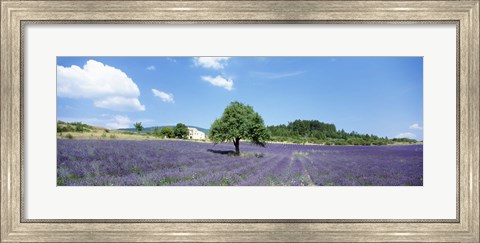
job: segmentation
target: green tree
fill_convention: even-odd
[[[188,128],[185,124],[182,123],[178,123],[175,127],[174,129],[174,133],[175,137],[184,139],[187,138],[189,133]]]
[[[154,127],[152,131],[153,136],[158,137],[160,137],[161,136],[160,131],[161,130],[157,127]]]
[[[270,137],[262,118],[258,113],[254,111],[252,106],[246,105],[242,103],[235,101],[225,108],[224,112],[221,118],[215,120],[212,125],[209,134],[209,139],[216,144],[222,142],[233,142],[235,147],[235,151],[237,155],[240,154],[240,140],[243,139],[248,140],[253,144],[261,146],[265,146],[266,142]]]
[[[136,130],[140,132],[141,131],[145,128],[142,126],[141,122],[136,122],[138,123],[134,123],[134,126]]]
[[[160,134],[165,137],[169,138],[173,138],[175,136],[174,134],[174,130],[170,127],[165,126],[160,130]]]

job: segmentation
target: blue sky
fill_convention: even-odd
[[[132,127],[134,122],[141,122],[145,127],[171,125],[181,122],[189,125],[209,128],[214,119],[220,117],[225,107],[232,101],[238,101],[251,105],[264,119],[266,125],[286,124],[297,119],[316,120],[335,124],[338,129],[382,136],[423,139],[423,57],[417,57],[148,57],[57,57],[57,119],[65,121],[80,121],[85,123],[114,129]]]

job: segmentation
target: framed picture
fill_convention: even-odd
[[[423,87],[423,57],[185,57],[57,57],[57,186],[407,186],[423,186],[423,181]],[[316,120],[321,117],[337,122],[337,124]],[[370,132],[365,134],[354,130],[345,131],[345,127]],[[390,132],[382,126],[386,123],[391,124]]]
[[[479,1],[186,1],[30,1],[1,1],[1,242],[35,242],[258,241],[326,242],[402,241],[475,242],[479,241],[479,94]]]

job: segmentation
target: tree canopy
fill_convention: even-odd
[[[418,142],[415,140],[402,138],[404,139],[389,139],[386,137],[381,137],[371,134],[360,134],[354,131],[347,133],[343,129],[337,130],[334,124],[323,123],[317,120],[294,120],[296,121],[290,122],[286,125],[271,126],[267,127],[271,135],[271,140],[279,142],[310,143],[330,145],[383,145],[392,144],[397,142],[406,143],[413,143]]]
[[[139,131],[139,132],[143,130],[144,128],[141,123],[142,122],[138,122],[133,124],[136,130]]]
[[[254,110],[252,106],[235,101],[230,103],[230,105],[226,107],[221,118],[215,120],[210,128],[209,137],[210,140],[215,143],[228,142],[233,142],[235,147],[236,154],[240,154],[240,140],[243,139],[248,140],[250,143],[261,146],[265,146],[266,142],[269,138],[269,134],[264,124],[262,117],[256,112]]]
[[[188,131],[188,127],[186,125],[182,123],[178,123],[175,127],[174,129],[174,133],[175,137],[184,139],[188,137],[189,132]]]
[[[165,126],[160,130],[160,134],[165,137],[168,138],[174,138],[175,136],[173,128],[166,126]]]

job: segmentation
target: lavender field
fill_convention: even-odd
[[[283,144],[268,144],[265,148],[242,143],[241,147],[243,156],[232,156],[228,154],[234,149],[232,144],[216,144],[169,140],[145,141],[101,140],[75,140],[57,139],[57,185],[62,186],[315,186],[423,186],[423,145],[377,146],[330,146]]]

